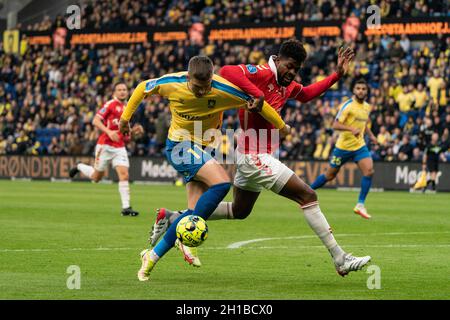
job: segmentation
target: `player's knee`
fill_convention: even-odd
[[[373,167],[371,169],[370,167],[367,171],[366,177],[367,176],[373,177],[371,176],[373,176],[375,171]]]
[[[248,217],[250,214],[252,210],[252,208],[246,207],[237,207],[233,206],[233,215],[234,219],[242,220]]]
[[[313,189],[308,186],[304,191],[302,195],[302,204],[305,204],[317,201],[318,199],[317,194]]]
[[[127,173],[122,173],[119,178],[120,181],[128,181],[129,179],[129,174]]]
[[[103,178],[103,172],[99,171],[94,171],[94,172],[91,176],[91,178],[90,176],[92,182],[97,183]]]

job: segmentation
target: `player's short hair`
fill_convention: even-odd
[[[354,80],[352,85],[351,87],[352,93],[354,89],[357,84],[364,84],[368,90],[369,88],[367,81],[363,78],[358,78]]]
[[[115,91],[118,85],[122,85],[122,84],[126,86],[127,88],[127,83],[126,85],[125,81],[121,80],[118,81],[113,84],[113,91]]]
[[[306,60],[307,54],[302,42],[298,40],[292,39],[294,40],[290,40],[283,42],[279,50],[278,56],[281,57],[287,58],[291,58],[293,59],[300,64],[301,64]]]
[[[213,63],[209,57],[205,56],[193,56],[189,61],[188,68],[188,72],[190,76],[198,80],[202,81],[206,81],[211,79],[213,72],[214,68]]]

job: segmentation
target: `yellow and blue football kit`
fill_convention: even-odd
[[[157,94],[168,99],[172,118],[166,143],[165,153],[170,163],[178,172],[182,174],[186,182],[191,181],[201,167],[214,156],[212,147],[216,147],[220,141],[215,141],[214,134],[208,134],[208,130],[221,128],[223,111],[230,109],[243,108],[253,99],[239,88],[218,75],[213,75],[210,92],[201,97],[196,97],[188,86],[187,71],[178,73],[168,74],[162,77],[141,82],[134,91],[122,115],[122,119],[129,121],[140,103],[145,98],[153,94]],[[285,124],[277,112],[265,101],[260,114],[278,129],[283,128]]]
[[[359,129],[360,133],[356,136],[350,131],[341,131],[332,154],[330,162],[331,167],[336,168],[341,166],[350,160],[357,162],[364,158],[371,157],[370,153],[364,141],[365,128],[369,119],[370,109],[370,105],[366,102],[360,103],[353,99],[351,99],[342,104],[335,120],[349,127]]]

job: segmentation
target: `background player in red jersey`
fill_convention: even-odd
[[[289,168],[272,155],[279,145],[279,138],[278,133],[273,126],[258,115],[241,109],[239,115],[241,127],[245,131],[238,138],[237,167],[234,183],[234,197],[233,202],[221,202],[209,219],[244,219],[250,214],[261,191],[265,188],[294,201],[299,204],[308,223],[329,251],[333,259],[337,272],[343,276],[350,272],[359,270],[370,261],[371,256],[355,257],[345,251],[337,244],[330,227],[319,206],[316,193]],[[338,64],[337,71],[321,81],[305,87],[294,81],[299,70],[307,55],[302,43],[297,40],[290,40],[283,43],[277,56],[271,56],[267,64],[255,66],[251,65],[224,66],[220,71],[220,75],[254,97],[263,98],[280,113],[282,108],[288,99],[295,99],[301,102],[307,102],[319,96],[329,88],[347,72],[349,64],[355,56],[353,50],[340,48],[338,54]],[[178,215],[164,208],[158,212],[157,218],[151,233],[151,242],[155,242],[170,223]]]
[[[95,151],[95,160],[94,167],[86,164],[80,163],[74,168],[70,170],[69,174],[71,178],[80,172],[94,182],[98,182],[102,179],[109,164],[111,162],[117,173],[119,181],[118,185],[119,193],[121,198],[122,208],[121,214],[125,216],[137,216],[139,213],[131,208],[130,201],[129,174],[129,161],[125,145],[130,140],[130,136],[124,136],[119,131],[119,121],[126,103],[129,93],[126,83],[120,82],[114,85],[113,99],[106,102],[95,116],[92,123],[96,127],[102,132],[98,139]],[[140,136],[143,132],[143,128],[139,125],[135,125],[131,131],[133,136]]]

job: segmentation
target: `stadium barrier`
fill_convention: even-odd
[[[0,160],[0,179],[22,179],[51,180],[56,181],[69,179],[69,170],[79,162],[93,164],[95,158],[91,157],[59,156],[35,156],[1,155]],[[408,190],[417,180],[421,171],[421,163],[393,162],[375,162],[375,173],[372,186],[374,188],[388,190]],[[164,158],[131,157],[130,162],[130,180],[134,182],[147,183],[172,183],[179,178],[178,174]],[[317,176],[324,171],[328,163],[324,161],[296,161],[288,160],[284,161],[294,172],[308,183],[312,183]],[[359,188],[361,176],[360,172],[355,163],[347,163],[341,170],[334,182],[327,183],[327,187],[352,188]],[[450,163],[441,163],[437,179],[437,191],[450,191]],[[107,180],[118,181],[115,171],[110,168],[105,176]],[[235,170],[235,165],[224,165],[231,178],[233,178]],[[86,180],[78,177],[79,181]]]

